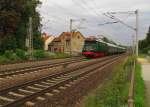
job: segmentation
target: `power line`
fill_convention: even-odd
[[[136,43],[136,56],[138,56],[138,35],[139,31],[138,33],[139,27],[139,13],[137,9],[136,11],[132,11],[122,12],[110,12],[104,13],[104,15],[114,20],[119,22],[129,28],[135,31],[136,33],[136,41],[135,39]],[[135,14],[136,16],[136,26],[134,29],[134,27],[127,24],[123,21],[113,15],[114,14]]]

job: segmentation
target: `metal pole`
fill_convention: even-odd
[[[138,10],[135,11],[136,17],[136,56],[138,56],[138,38],[139,26],[139,14]]]
[[[72,25],[73,19],[70,19],[70,32],[72,32]]]
[[[72,36],[73,32],[72,29],[73,19],[70,19],[70,34],[71,32],[70,39],[70,54],[72,57]]]
[[[132,35],[133,45],[132,43],[133,47],[132,45],[132,51],[133,53],[131,54],[135,55],[135,42],[134,44],[135,40],[135,35]]]
[[[33,52],[33,42],[32,29],[32,17],[29,17],[29,50],[30,60],[32,60]]]

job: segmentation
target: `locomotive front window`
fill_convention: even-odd
[[[85,48],[86,51],[92,51],[96,50],[96,49],[95,45],[86,45]]]

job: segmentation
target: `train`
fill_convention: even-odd
[[[83,55],[88,58],[95,58],[102,57],[110,55],[125,53],[126,52],[126,48],[120,46],[105,42],[102,40],[85,40],[82,52],[82,56]]]

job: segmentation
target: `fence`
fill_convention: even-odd
[[[134,91],[135,77],[135,60],[133,66],[132,70],[131,79],[129,91],[128,100],[128,107],[134,107],[135,106],[134,103]]]

